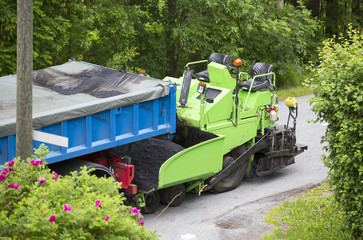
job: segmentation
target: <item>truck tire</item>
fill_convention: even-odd
[[[159,191],[155,191],[148,194],[146,194],[144,195],[145,199],[145,207],[141,208],[141,212],[145,214],[151,214],[155,212],[158,208],[160,204],[160,196],[158,192]]]
[[[239,186],[239,185],[242,181],[246,173],[246,169],[248,164],[248,161],[244,161],[246,162],[243,162],[234,170],[226,177],[215,185],[211,190],[212,192],[217,193],[225,192],[233,189]],[[246,145],[242,145],[235,151],[233,151],[229,154],[225,155],[223,159],[223,169],[233,162],[235,157],[236,158],[242,154],[243,152],[247,150],[247,146]]]
[[[185,199],[186,195],[186,191],[185,186],[184,184],[181,184],[160,190],[160,195],[161,203],[168,205],[170,202],[170,206],[174,206],[173,207],[181,205],[182,203]],[[176,196],[180,194],[180,196],[176,197]]]

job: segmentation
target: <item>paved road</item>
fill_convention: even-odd
[[[312,95],[297,98],[299,103],[299,114],[297,124],[297,141],[308,145],[309,149],[305,152],[296,157],[296,163],[270,175],[256,179],[246,180],[236,189],[222,194],[216,194],[204,193],[199,197],[191,193],[187,195],[186,201],[181,206],[168,208],[161,216],[156,217],[163,209],[163,204],[154,215],[145,215],[145,227],[161,235],[161,239],[170,240],[180,240],[182,235],[191,234],[195,235],[198,240],[241,239],[259,239],[271,226],[263,222],[264,216],[266,211],[292,196],[301,189],[323,181],[327,176],[327,169],[320,160],[321,155],[324,154],[320,142],[320,138],[325,132],[326,125],[318,123],[314,124],[306,121],[316,118],[314,114],[311,110],[307,101]],[[279,117],[280,117],[279,123],[286,123],[288,111],[284,103],[280,103]]]

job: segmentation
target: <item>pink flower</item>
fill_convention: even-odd
[[[119,207],[119,210],[122,210],[122,207]]]
[[[20,185],[18,184],[17,183],[14,187],[15,191],[16,190],[18,189]]]
[[[39,165],[43,163],[42,159],[36,159],[35,161],[37,165]]]
[[[27,164],[24,164],[24,167],[27,167]]]
[[[41,183],[41,184],[46,182],[46,178],[42,177],[38,179],[38,182]]]
[[[55,172],[53,172],[55,182],[57,180],[58,176],[59,175]]]
[[[139,222],[141,226],[144,226],[144,222],[140,219],[140,220],[137,221]]]
[[[101,203],[98,199],[97,201],[95,201],[96,206],[100,208],[101,208]]]
[[[10,201],[7,205],[7,206],[11,206],[11,205]]]
[[[31,160],[30,163],[35,166],[39,165],[38,164],[35,160]]]
[[[134,207],[132,208],[131,208],[130,212],[135,214],[137,216],[141,215],[140,214],[139,210],[135,207]]]
[[[45,198],[44,197],[41,193],[41,198]]]
[[[9,183],[8,186],[8,188],[14,188],[15,187],[14,183]]]
[[[0,174],[0,182],[3,181],[7,180],[6,179],[6,175]]]
[[[13,160],[11,161],[8,162],[9,167],[13,166],[15,162]]]
[[[107,216],[103,219],[106,221],[110,220],[109,219],[109,216]]]
[[[64,211],[71,211],[71,207],[69,205],[65,204],[64,203],[64,208],[63,206]]]
[[[49,219],[49,222],[55,222],[56,220],[56,219],[55,215],[51,215]]]
[[[10,172],[8,169],[9,168],[4,168],[1,173],[1,174],[5,175]]]
[[[43,209],[41,209],[41,213],[43,213]]]

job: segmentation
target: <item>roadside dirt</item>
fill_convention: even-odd
[[[279,205],[285,201],[296,198],[300,194],[308,190],[316,187],[322,183],[317,183],[288,191],[264,198],[235,207],[230,213],[221,215],[214,219],[223,219],[214,221],[216,227],[220,228],[218,239],[240,240],[242,239],[259,240],[270,230],[274,227],[274,225],[263,222],[267,212],[271,209]]]

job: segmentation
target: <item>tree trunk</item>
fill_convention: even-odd
[[[33,78],[32,74],[33,68],[33,0],[17,0],[17,92],[16,115],[16,156],[24,159],[31,156],[32,152],[32,88]]]
[[[338,33],[338,0],[327,0],[326,13],[326,19],[325,23],[326,29],[326,34],[328,34],[328,36],[331,36]]]
[[[361,17],[363,13],[362,12],[361,0],[357,0],[353,1],[353,3],[352,14],[356,15],[360,21],[357,22],[360,23],[358,27],[358,30],[361,35],[362,33],[362,17]]]
[[[70,42],[68,42],[67,59],[71,59],[73,57],[72,54],[73,39],[72,36],[72,28],[68,30],[71,31],[71,32],[70,36],[68,40]],[[71,5],[70,3],[72,2],[66,1],[66,5],[67,19],[68,21],[72,22],[71,15],[71,10],[70,10],[72,6],[69,5]],[[68,6],[68,10],[67,8]]]
[[[314,17],[318,17],[320,13],[320,0],[311,0],[309,6],[310,4],[310,6],[309,10],[310,8],[312,12],[312,16]]]
[[[289,0],[290,3],[295,7],[299,6],[298,0]]]
[[[285,0],[277,0],[278,6],[279,9],[283,9],[284,1]]]
[[[176,1],[174,0],[168,0],[167,3],[168,11],[167,26],[167,30],[166,34],[169,44],[168,42],[167,54],[169,61],[169,72],[166,74],[170,76],[176,77],[178,71],[177,67],[176,50],[176,46],[175,42],[172,38],[172,32],[174,25],[176,14]]]

